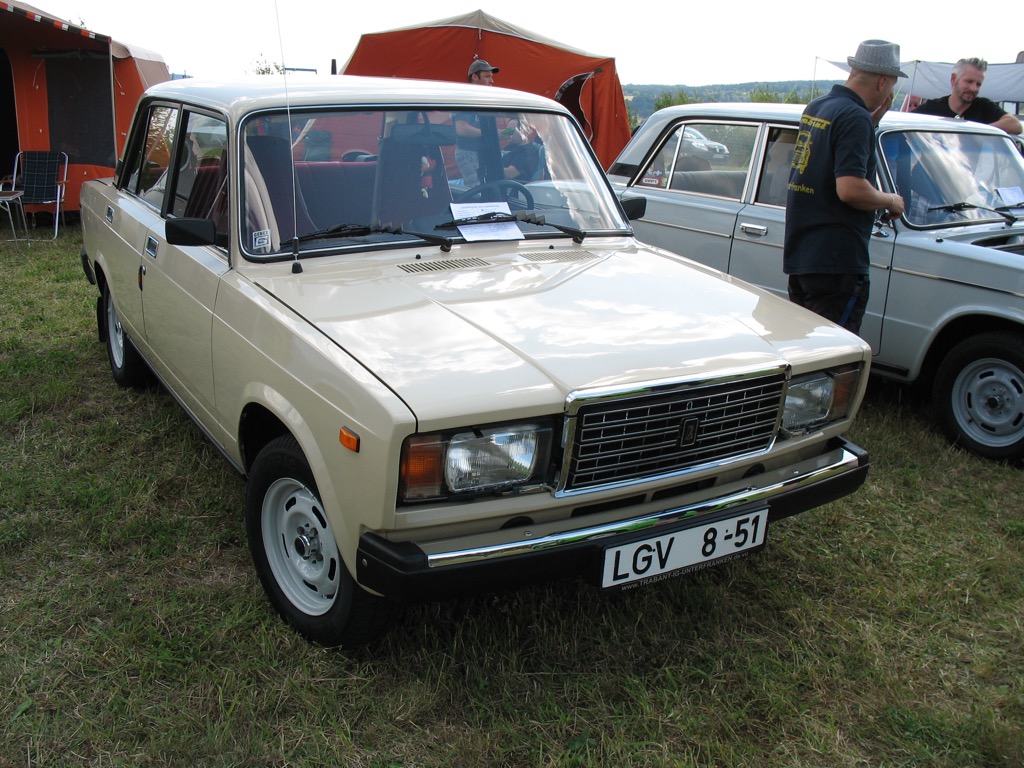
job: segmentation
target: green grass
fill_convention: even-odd
[[[410,608],[381,642],[350,654],[309,646],[277,619],[258,586],[246,547],[242,520],[243,484],[164,391],[124,392],[113,384],[95,328],[95,290],[81,275],[79,231],[72,225],[55,244],[0,245],[0,424],[0,768],[19,766],[593,766],[1020,767],[1024,761],[1024,490],[1021,470],[980,460],[948,447],[934,427],[928,407],[900,388],[874,385],[852,437],[871,451],[873,466],[867,485],[855,496],[775,525],[762,555],[611,600],[576,582]]]

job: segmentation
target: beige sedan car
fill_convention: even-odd
[[[155,375],[249,484],[244,516],[254,564],[272,605],[303,635],[319,644],[353,646],[371,639],[385,627],[397,604],[563,576],[581,576],[605,591],[629,589],[742,557],[762,548],[778,520],[853,492],[866,478],[867,454],[844,438],[863,396],[871,350],[858,338],[773,296],[635,240],[629,218],[643,207],[617,201],[577,124],[559,104],[529,94],[466,85],[337,77],[288,83],[268,77],[241,84],[177,81],[153,87],[142,99],[116,178],[85,185],[82,195],[83,267],[98,291],[97,314],[115,382],[132,387]],[[478,128],[470,142],[455,129],[460,121]],[[476,184],[465,181],[468,152]]]

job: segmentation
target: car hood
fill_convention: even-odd
[[[304,261],[302,274],[266,266],[246,268],[247,276],[337,343],[402,398],[421,420],[444,420],[446,416],[493,411],[514,417],[548,411],[571,391],[633,385],[641,382],[720,375],[728,371],[773,367],[802,357],[830,355],[843,346],[858,351],[855,337],[788,303],[670,254],[616,240],[622,247],[519,250],[476,244],[470,258],[453,252],[422,259],[411,254],[406,260],[363,256],[354,261],[337,258]]]

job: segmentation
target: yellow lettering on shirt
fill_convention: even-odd
[[[805,115],[801,116],[801,124],[804,124],[811,128],[820,129],[825,129],[830,125],[831,121],[816,117]]]

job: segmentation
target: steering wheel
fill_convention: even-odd
[[[509,179],[500,179],[476,186],[458,195],[456,202],[464,203],[476,200],[484,201],[497,192],[499,199],[510,201],[517,197],[521,197],[525,202],[524,210],[534,209],[534,198],[529,189],[523,184],[517,181]]]

